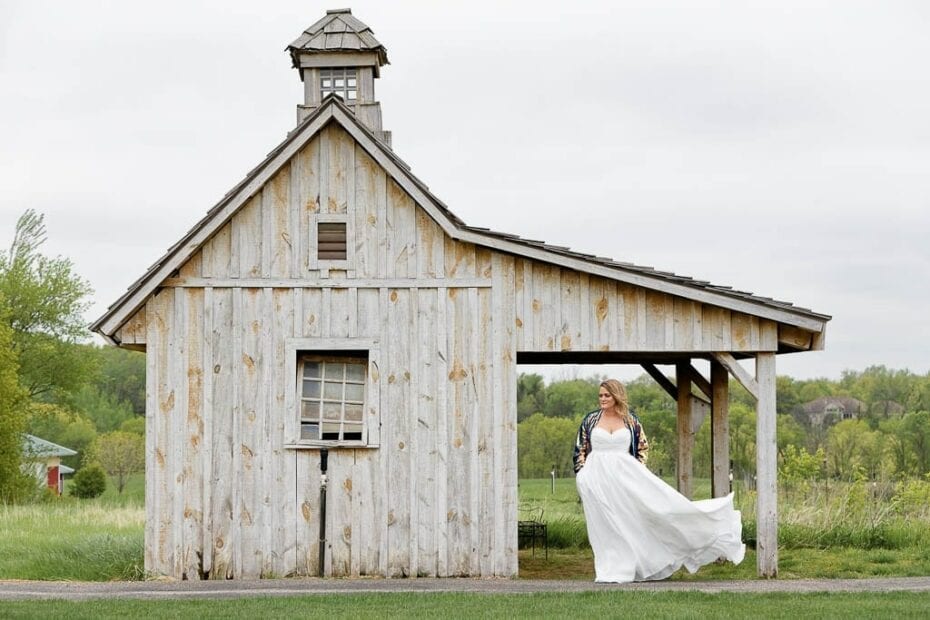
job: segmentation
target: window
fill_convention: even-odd
[[[325,98],[329,94],[334,93],[340,95],[345,101],[355,101],[357,98],[357,73],[355,68],[331,68],[331,69],[320,69],[321,98]]]
[[[361,441],[365,440],[364,419],[368,361],[366,352],[344,353],[339,355],[304,354],[299,359],[298,399],[300,411],[300,441]]]
[[[319,222],[317,225],[317,254],[318,260],[347,260],[347,227],[345,222]]]

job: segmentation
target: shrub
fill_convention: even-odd
[[[77,472],[74,477],[71,486],[71,494],[80,498],[92,498],[97,497],[103,493],[106,487],[106,475],[103,469],[97,464],[92,464],[84,467]]]

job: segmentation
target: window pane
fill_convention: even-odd
[[[305,380],[303,383],[303,389],[302,396],[305,398],[309,398],[320,399],[320,382],[315,380]]]
[[[334,80],[335,87],[339,89],[343,88],[344,86],[344,79],[340,77]]]
[[[306,440],[315,440],[319,439],[319,426],[314,423],[301,423],[301,433],[300,438]]]
[[[364,385],[360,384],[346,384],[345,389],[345,398],[346,402],[353,401],[359,402],[363,401],[364,395]]]
[[[333,420],[337,421],[341,419],[341,413],[342,407],[341,403],[335,403],[323,402],[323,418],[326,420]]]
[[[304,362],[304,377],[320,377],[320,363],[316,362]]]
[[[355,100],[356,98],[356,91],[354,90],[349,90],[347,94],[347,98],[350,100]]]
[[[324,385],[324,399],[341,401],[343,397],[342,388],[343,390],[342,382],[334,383],[327,381]]]
[[[301,419],[318,420],[320,416],[320,403],[317,401],[303,401],[301,405]]]
[[[342,381],[344,377],[344,370],[345,364],[341,363],[329,362],[324,364],[324,379],[328,381]]]
[[[347,423],[344,425],[343,436],[343,440],[362,440],[362,428],[361,424],[351,424]]]
[[[365,378],[365,370],[366,366],[363,364],[346,364],[346,380],[349,381],[363,382]]]
[[[331,88],[331,80],[329,79],[323,79],[322,82],[322,88],[326,89]]]
[[[345,404],[345,415],[346,425],[348,426],[350,422],[355,422],[359,423],[362,421],[363,409],[362,405]]]
[[[350,88],[355,88],[356,86],[356,78],[354,77],[348,77],[347,80],[347,86]]]

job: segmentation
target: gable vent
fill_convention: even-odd
[[[347,227],[346,223],[318,223],[318,260],[347,260]]]

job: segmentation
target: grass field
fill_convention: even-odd
[[[930,575],[930,508],[918,493],[908,502],[873,496],[877,491],[869,485],[836,485],[783,496],[780,501],[780,578],[821,578]],[[103,496],[94,500],[69,499],[24,506],[0,506],[0,579],[83,580],[143,579],[142,565],[144,516],[142,476],[132,477],[124,494],[118,496],[112,484]],[[549,480],[520,480],[520,518],[540,515],[548,525],[550,536],[549,560],[538,547],[534,555],[528,548],[519,551],[520,578],[552,578],[593,579],[593,560],[573,479],[557,480],[553,494]],[[715,564],[704,567],[694,575],[681,571],[671,579],[755,579],[755,558],[751,543],[754,535],[754,495],[740,491],[736,502],[743,511],[745,539],[750,543],[746,559],[741,565]],[[697,480],[696,497],[709,496],[708,481]]]
[[[76,602],[44,601],[0,603],[0,615],[7,618],[66,617],[70,619],[128,617],[165,618],[193,617],[202,618],[379,618],[390,617],[416,618],[457,617],[513,618],[579,617],[584,618],[610,617],[715,618],[848,618],[871,617],[925,618],[930,611],[930,595],[917,593],[757,594],[611,591],[607,592],[489,595],[483,594],[425,593],[327,595],[275,598],[244,598],[232,600],[150,601],[121,600]]]

